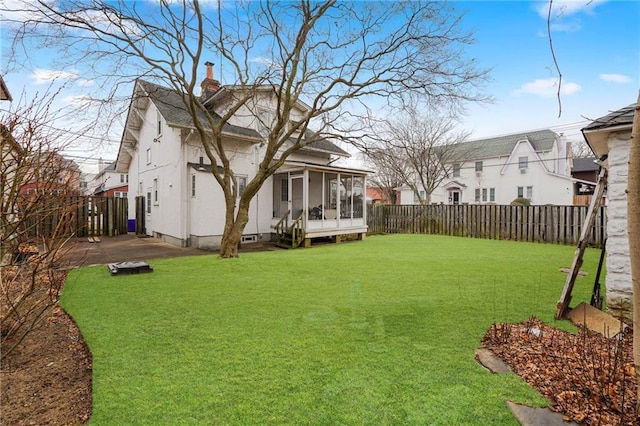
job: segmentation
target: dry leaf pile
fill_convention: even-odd
[[[632,353],[632,328],[608,338],[587,329],[582,329],[575,335],[547,325],[534,317],[524,322],[517,324],[493,324],[481,343],[509,365],[514,372],[553,403],[552,410],[563,413],[565,420],[587,425],[640,425],[640,418],[635,415],[637,385]]]

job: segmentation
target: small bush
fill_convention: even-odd
[[[519,206],[530,206],[531,204],[530,200],[528,198],[521,197],[514,199],[510,204],[510,205]]]

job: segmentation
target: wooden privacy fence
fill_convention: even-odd
[[[367,212],[368,233],[407,233],[434,234],[480,238],[537,242],[577,245],[589,206],[565,206],[547,205],[525,206],[497,205],[370,205]],[[595,223],[590,233],[589,245],[601,248],[606,236],[606,207],[601,207],[597,213]]]
[[[47,235],[57,232],[61,236],[75,236],[79,237],[94,236],[111,236],[128,233],[128,207],[127,198],[83,196],[73,196],[66,199],[54,206],[48,206],[41,215],[30,218],[26,227],[28,236],[33,237]]]

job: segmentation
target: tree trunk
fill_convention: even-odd
[[[636,375],[636,379],[640,384],[640,133],[640,92],[639,94],[633,119],[631,143],[628,166],[628,196],[627,200],[628,214],[628,234],[630,253],[631,272],[632,276],[633,306],[633,353]],[[636,413],[640,413],[640,385],[638,387]]]
[[[238,207],[238,211],[236,215],[229,220],[226,221],[225,229],[223,235],[219,255],[222,258],[233,258],[238,257],[238,251],[243,231],[248,221],[248,215],[249,203],[240,203]]]

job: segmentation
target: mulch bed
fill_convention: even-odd
[[[2,418],[0,423],[4,425],[77,425],[86,423],[91,415],[92,403],[91,383],[92,373],[91,355],[76,325],[61,308],[56,307],[46,319],[40,323],[12,353],[0,364],[0,380],[2,384],[0,403],[2,407]]]
[[[639,425],[640,419],[635,413],[637,398],[637,385],[632,352],[633,341],[631,328],[610,338],[584,328],[576,335],[549,326],[532,317],[527,321],[517,324],[494,324],[483,338],[482,344],[509,365],[512,371],[541,393],[553,404],[551,410],[563,413],[565,420],[587,425]]]

